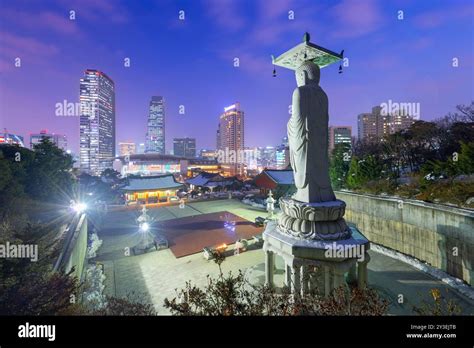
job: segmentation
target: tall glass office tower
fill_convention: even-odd
[[[147,127],[146,144],[146,148],[145,152],[150,152],[154,153],[165,154],[165,121],[164,100],[162,96],[153,96],[150,102],[149,109],[149,113]]]
[[[97,70],[87,69],[84,74],[84,77],[80,79],[80,104],[81,108],[80,123],[80,153],[79,155],[81,171],[94,175],[98,175],[107,168],[112,168],[112,164],[115,156],[115,88],[113,80],[109,78],[106,74]]]

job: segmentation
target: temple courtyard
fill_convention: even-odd
[[[154,304],[159,314],[170,314],[163,306],[165,298],[174,298],[176,289],[184,288],[186,280],[204,288],[208,275],[213,277],[218,275],[219,270],[214,261],[205,259],[202,252],[190,254],[187,248],[176,257],[172,250],[174,245],[175,253],[180,242],[179,238],[170,243],[170,248],[157,251],[153,250],[145,254],[135,255],[130,251],[140,238],[136,220],[140,213],[137,208],[109,212],[101,223],[97,225],[99,238],[103,240],[95,261],[103,265],[106,277],[105,284],[105,294],[119,297],[130,295],[142,301]],[[413,315],[413,306],[419,306],[423,299],[431,301],[430,289],[439,288],[445,297],[454,299],[460,306],[465,314],[474,314],[474,303],[469,299],[442,282],[426,274],[403,262],[369,250],[371,260],[368,266],[368,277],[369,285],[379,291],[382,296],[390,300],[389,314],[402,315]],[[232,219],[233,214],[248,229],[246,220],[253,222],[256,216],[265,217],[267,213],[232,199],[188,203],[182,208],[177,205],[149,208],[148,214],[153,218],[152,229],[165,236],[167,226],[174,227],[176,221],[187,222],[185,231],[178,236],[187,240],[203,242],[200,237],[193,236],[192,223],[196,222],[196,231],[206,234],[207,225],[201,225],[206,214],[214,214],[217,222],[222,215]],[[243,271],[251,282],[264,283],[264,253],[261,248],[255,249],[250,241],[250,250],[237,255],[228,256],[221,267],[225,273]],[[276,264],[275,285],[283,284],[284,268],[283,261],[277,257]],[[403,304],[397,301],[401,293],[404,299]],[[246,231],[246,236],[256,231]],[[229,212],[224,215],[218,212]],[[185,217],[189,219],[178,220]]]

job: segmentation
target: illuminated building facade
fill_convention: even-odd
[[[219,126],[219,149],[222,150],[228,149],[230,151],[242,151],[244,148],[244,112],[240,108],[240,103],[236,103],[232,105],[224,108],[224,113],[220,115]]]
[[[398,113],[383,115],[381,106],[374,106],[371,113],[365,113],[358,115],[358,140],[375,141],[383,141],[384,137],[402,130],[409,128],[415,121],[413,117],[406,114],[403,110]]]
[[[95,70],[87,69],[84,74],[84,77],[80,79],[80,104],[81,108],[80,123],[80,153],[79,155],[81,171],[91,174],[97,175],[107,168],[111,168],[115,155],[115,90],[114,83],[105,73]]]
[[[258,167],[262,170],[266,168],[271,169],[276,169],[277,166],[276,161],[276,148],[272,146],[268,146],[264,147],[259,147],[258,150]]]
[[[276,158],[276,168],[282,170],[287,169],[290,164],[289,153],[289,146],[284,144],[282,144],[276,148],[275,156]]]
[[[351,145],[352,143],[352,127],[350,126],[330,126],[329,129],[329,153],[331,154],[337,144],[347,144]]]
[[[149,107],[149,113],[147,127],[146,142],[146,146],[145,153],[152,153],[165,154],[165,119],[164,100],[162,96],[153,96],[150,102]]]
[[[244,113],[240,108],[240,103],[236,103],[224,108],[224,113],[220,115],[219,120],[218,132],[217,139],[218,151],[231,155],[229,156],[219,156],[224,158],[221,163],[226,165],[226,174],[231,175],[242,174],[244,170],[243,161],[244,156],[243,155],[245,143],[244,124]]]
[[[131,178],[127,179],[127,185],[121,189],[124,193],[124,197],[127,204],[140,202],[145,204],[162,203],[168,203],[172,197],[176,198],[178,190],[185,187],[184,185],[176,181],[172,174],[168,174],[166,175],[152,176],[136,178]]]
[[[22,136],[10,133],[5,132],[0,134],[0,144],[4,144],[17,145],[21,147],[24,147],[24,140]]]
[[[131,155],[136,153],[136,144],[132,142],[119,142],[119,155],[122,156]]]
[[[208,159],[213,160],[217,158],[217,154],[215,150],[203,149],[201,149],[200,153],[200,157],[204,159]]]
[[[196,158],[192,159],[170,155],[164,155],[153,153],[148,153],[146,154],[137,154],[131,155],[126,158],[124,156],[118,157],[114,164],[114,169],[120,173],[124,177],[129,175],[152,176],[166,174],[174,174],[177,176],[189,177],[200,171],[205,171],[215,173],[219,173],[222,169],[215,159]]]
[[[173,141],[173,154],[176,156],[184,157],[188,158],[192,158],[196,157],[196,139],[194,138],[174,138]]]

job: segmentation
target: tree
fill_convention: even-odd
[[[330,159],[330,164],[329,173],[332,185],[334,189],[339,189],[345,187],[350,164],[351,156],[351,144],[342,143],[336,145],[333,151],[332,155]]]
[[[357,157],[353,156],[350,163],[349,170],[348,170],[346,182],[349,189],[358,189],[361,187],[362,183],[360,171],[359,161]]]
[[[453,113],[449,113],[443,117],[440,118],[435,121],[440,128],[448,129],[452,124],[457,123],[470,123],[474,122],[474,101],[471,101],[471,105],[465,105],[461,104],[456,106],[456,111]]]
[[[28,179],[25,184],[26,190],[30,197],[36,200],[55,202],[69,202],[73,192],[74,180],[72,173],[73,160],[71,155],[67,154],[63,150],[59,148],[47,138],[43,138],[40,143],[34,146],[34,158],[28,169]]]
[[[361,290],[356,288],[347,290],[342,287],[338,288],[328,297],[319,296],[316,292],[308,293],[302,296],[293,296],[287,286],[280,292],[273,288],[263,285],[252,285],[245,278],[241,271],[236,276],[231,273],[225,276],[219,266],[224,261],[221,257],[217,261],[220,272],[218,277],[214,279],[208,276],[205,288],[200,288],[186,281],[185,288],[177,291],[177,296],[171,299],[166,298],[164,305],[175,315],[242,316],[252,316],[261,315],[277,316],[300,315],[382,315],[386,313],[388,306],[388,302],[380,298],[376,291],[372,289]]]
[[[458,157],[457,165],[459,169],[459,172],[465,174],[469,175],[470,174],[474,174],[474,142],[466,143],[462,142],[461,145],[461,151]]]
[[[121,183],[122,181],[121,176],[120,178],[120,173],[113,169],[109,168],[107,168],[101,173],[100,177],[107,182],[113,185],[117,185]]]
[[[0,220],[4,219],[6,214],[11,211],[18,208],[17,201],[24,196],[24,186],[19,182],[17,174],[17,170],[15,170],[15,166],[21,166],[10,159],[5,157],[2,150],[0,150],[0,215],[1,219]]]

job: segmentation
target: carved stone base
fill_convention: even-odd
[[[351,231],[343,218],[345,211],[345,202],[339,200],[317,203],[304,203],[286,197],[279,200],[282,213],[278,219],[278,223],[277,227],[279,231],[301,239],[320,240],[338,240],[350,238]]]
[[[338,220],[344,216],[346,204],[343,201],[339,200],[317,203],[306,203],[294,200],[287,197],[283,197],[279,199],[279,204],[281,209],[284,214],[297,219],[313,221],[334,221]]]

